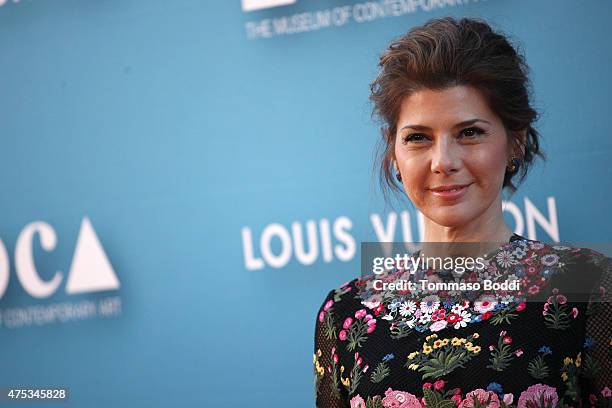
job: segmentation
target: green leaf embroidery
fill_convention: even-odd
[[[543,379],[549,376],[549,368],[545,361],[544,362],[543,356],[539,355],[531,361],[528,365],[528,371],[531,376],[536,379]]]
[[[376,368],[372,373],[370,377],[372,382],[374,383],[378,383],[380,382],[390,374],[390,370],[386,363],[387,362],[382,361],[384,362],[379,363]]]
[[[367,340],[367,335],[368,326],[366,322],[361,319],[358,319],[351,325],[347,331],[347,337],[348,343],[347,347],[348,351],[354,351],[358,347],[362,347],[362,343]]]
[[[336,339],[337,335],[335,330],[333,318],[333,313],[332,309],[329,309],[325,314],[324,328],[324,332],[327,339],[330,340]]]
[[[544,322],[546,327],[558,330],[564,330],[570,327],[571,320],[567,308],[567,304],[558,304],[557,296],[553,295],[552,297],[553,299],[552,303],[548,303],[548,309],[545,313],[544,318]]]

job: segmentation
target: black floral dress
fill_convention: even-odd
[[[409,291],[389,293],[373,290],[370,278],[355,279],[330,292],[321,306],[316,321],[313,363],[317,407],[401,408],[534,407],[612,407],[612,306],[608,298],[612,287],[611,259],[590,249],[551,245],[514,235],[509,242],[488,256],[485,269],[464,274],[459,280],[466,282],[484,278],[507,279],[509,274],[521,283],[521,290],[510,294],[504,291],[471,296],[459,293],[414,294]],[[419,271],[427,278],[430,271]],[[576,296],[588,293],[588,298]]]

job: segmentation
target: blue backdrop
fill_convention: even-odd
[[[612,52],[612,8],[607,0],[367,1],[298,0],[284,6],[255,9],[266,1],[138,0],[1,0],[0,5],[0,125],[2,140],[0,223],[0,387],[69,386],[71,406],[95,407],[122,406],[308,407],[313,405],[312,355],[315,314],[327,291],[358,275],[360,241],[419,239],[418,214],[408,205],[385,206],[371,173],[378,125],[370,119],[369,83],[376,76],[378,56],[391,39],[431,18],[446,15],[483,17],[520,42],[532,69],[536,106],[543,112],[539,124],[548,161],[537,167],[505,207],[509,222],[522,235],[547,241],[607,241],[612,230],[609,216],[612,140],[609,136]]]

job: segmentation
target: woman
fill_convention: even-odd
[[[433,20],[392,42],[380,60],[381,71],[371,87],[375,113],[383,120],[382,181],[393,189],[402,190],[424,216],[424,242],[498,242],[486,256],[485,268],[451,276],[423,269],[413,276],[414,280],[473,282],[485,277],[519,281],[522,289],[485,294],[445,291],[434,294],[417,290],[375,291],[372,277],[357,278],[330,292],[321,306],[316,323],[314,363],[317,407],[398,407],[547,406],[611,406],[612,380],[610,307],[604,296],[611,290],[610,259],[592,250],[553,246],[514,235],[502,217],[502,189],[516,190],[536,156],[542,156],[534,123],[537,116],[529,101],[527,67],[523,58],[505,38],[480,20],[446,18]],[[406,273],[397,264],[385,277]]]

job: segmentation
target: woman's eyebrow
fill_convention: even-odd
[[[482,122],[486,123],[490,125],[491,123],[488,121],[483,119],[477,118],[473,118],[475,119],[472,119],[460,122],[454,125],[453,128],[458,128],[468,126],[473,124],[477,122]],[[421,131],[428,131],[432,130],[430,127],[416,124],[414,125],[409,124],[404,126],[399,130],[402,130],[408,128]]]

